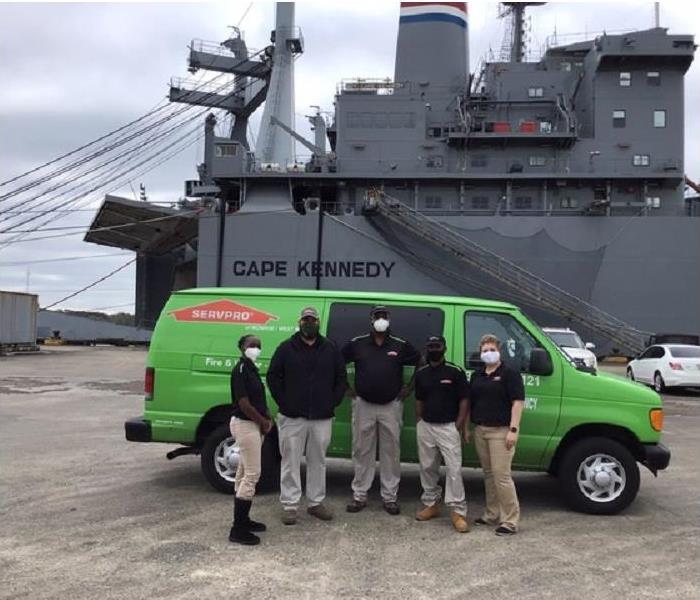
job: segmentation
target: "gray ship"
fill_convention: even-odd
[[[646,331],[700,332],[700,202],[684,199],[684,77],[697,49],[692,35],[671,35],[662,27],[551,45],[537,62],[526,62],[523,27],[526,3],[502,3],[503,16],[510,21],[509,59],[484,63],[469,73],[467,4],[459,2],[402,2],[393,80],[347,79],[339,82],[330,119],[319,111],[309,116],[315,138],[307,140],[294,130],[294,62],[305,50],[302,32],[294,23],[294,3],[279,3],[270,46],[252,54],[238,31],[221,44],[192,41],[189,58],[190,71],[207,70],[234,76],[226,93],[173,80],[170,92],[171,101],[225,109],[233,118],[229,137],[215,136],[215,116],[206,117],[204,155],[197,180],[187,182],[182,217],[118,232],[99,229],[123,220],[149,221],[169,211],[108,195],[85,240],[137,251],[136,316],[140,326],[152,326],[171,290],[199,286],[240,286],[389,291],[479,296],[509,300],[524,306],[541,325],[558,326],[572,324],[598,343],[601,353],[638,351]],[[248,143],[249,116],[265,102],[255,150]],[[302,161],[294,151],[295,140],[311,154]],[[204,209],[193,217],[192,206]]]

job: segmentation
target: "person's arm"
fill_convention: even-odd
[[[508,450],[512,449],[516,445],[520,431],[520,424],[524,405],[525,391],[521,376],[519,372],[513,371],[511,375],[506,381],[509,396],[512,402],[510,423],[508,428],[516,428],[517,432],[508,431],[505,443]]]
[[[466,407],[464,424],[462,430],[465,443],[470,443],[471,439],[470,421],[471,413],[472,402],[471,397],[471,383],[475,374],[473,372],[468,381],[466,378],[466,373],[464,380],[466,384]]]
[[[246,376],[243,363],[238,363],[232,372],[231,381],[231,392],[233,402],[237,404],[246,417],[258,424],[263,433],[267,433],[272,423],[260,414],[251,403],[248,396],[248,392],[246,384]]]
[[[337,407],[342,401],[346,393],[348,387],[347,378],[347,373],[346,364],[342,354],[336,347],[333,348],[334,358],[334,402]]]
[[[273,398],[281,409],[284,404],[284,346],[278,346],[273,355],[269,366],[266,378],[267,384]]]
[[[468,383],[466,379],[466,375],[462,369],[459,369],[457,380],[457,387],[460,399],[458,413],[456,421],[456,428],[464,433],[466,429],[465,441],[468,441],[469,435],[468,427],[469,409],[469,402],[468,398],[469,390]]]
[[[258,424],[263,434],[268,433],[271,428],[272,424],[271,420],[261,415],[255,407],[251,403],[247,396],[243,396],[238,399],[238,404],[244,414],[252,421]]]
[[[413,365],[414,367],[411,377],[408,383],[403,386],[398,396],[400,400],[405,400],[411,393],[414,389],[417,370],[423,365],[423,359],[420,353],[410,342],[406,341],[402,349],[403,355],[402,365]]]
[[[424,400],[425,396],[425,391],[420,379],[415,382],[415,404],[416,424],[423,419]]]

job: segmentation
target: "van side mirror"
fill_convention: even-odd
[[[535,375],[543,375],[541,376],[551,375],[553,371],[553,364],[549,353],[543,348],[533,348],[531,351],[529,361],[529,367],[528,372]]]
[[[585,344],[585,348],[588,350],[592,350],[596,348],[595,344],[590,342],[586,342]]]

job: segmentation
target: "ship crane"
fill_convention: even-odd
[[[567,292],[535,274],[504,258],[460,234],[452,228],[421,213],[399,200],[378,189],[370,193],[371,207],[380,216],[439,251],[449,253],[466,267],[476,270],[508,294],[523,300],[529,304],[548,311],[570,321],[576,322],[610,340],[622,351],[641,352],[650,333],[637,329],[582,299]]]

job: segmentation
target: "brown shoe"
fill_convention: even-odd
[[[462,515],[458,513],[453,511],[450,516],[453,525],[456,531],[460,533],[465,533],[469,531],[469,527],[467,519]]]
[[[308,507],[307,510],[308,514],[317,518],[324,521],[329,521],[333,519],[333,515],[331,511],[322,504],[317,505]]]
[[[433,506],[423,506],[423,508],[416,513],[416,520],[421,521],[427,521],[431,519],[439,516],[440,512],[440,503],[436,502]]]

